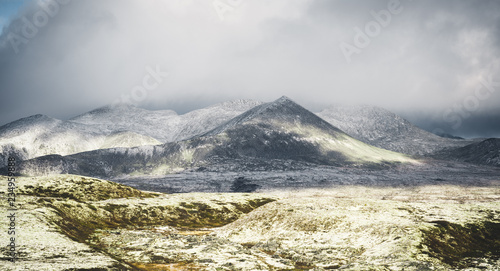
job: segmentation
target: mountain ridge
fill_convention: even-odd
[[[247,100],[235,100],[213,105],[209,107],[196,110],[180,115],[171,110],[160,110],[152,111],[140,108],[130,104],[107,105],[76,116],[68,120],[60,120],[39,114],[17,120],[0,127],[0,166],[6,165],[8,156],[12,156],[19,160],[24,160],[51,154],[66,155],[103,148],[122,147],[128,147],[160,144],[189,138],[216,126],[256,105],[262,102]],[[116,136],[116,132],[122,132],[121,136]]]
[[[316,114],[317,115],[360,141],[382,148],[407,154],[422,156],[429,155],[435,152],[443,149],[461,147],[474,142],[473,140],[466,140],[447,138],[436,135],[419,128],[400,116],[390,111],[379,107],[367,105],[348,106],[342,105],[332,106]]]
[[[136,107],[130,104],[109,105],[98,108],[65,121],[38,114],[17,120],[0,127],[0,166],[7,164],[7,158],[10,154],[19,160],[24,160],[51,154],[67,155],[104,148],[127,147],[154,145],[171,142],[182,142],[176,145],[184,146],[186,140],[203,142],[195,138],[215,136],[247,121],[261,121],[257,125],[237,136],[233,131],[231,135],[239,137],[242,142],[243,134],[253,132],[255,136],[266,138],[271,135],[281,143],[287,140],[278,138],[286,133],[289,141],[298,138],[308,138],[310,144],[319,144],[318,138],[314,138],[311,132],[304,134],[304,124],[312,123],[325,129],[334,129],[337,136],[345,134],[370,145],[391,151],[420,156],[430,156],[444,150],[453,150],[479,141],[443,138],[425,131],[413,125],[405,119],[387,110],[377,107],[365,105],[361,106],[333,106],[311,116],[310,111],[284,96],[272,102],[264,103],[259,101],[239,99],[216,104],[180,115],[171,110],[159,110],[153,111]],[[233,151],[213,147],[216,151],[234,156],[240,155]],[[279,122],[287,121],[290,131],[284,131]],[[233,146],[252,149],[237,142],[232,142]],[[323,147],[332,143],[324,140]],[[316,130],[325,137],[324,131]],[[360,147],[359,142],[350,144]]]
[[[241,115],[237,116],[208,133],[187,140],[160,145],[129,148],[117,148],[93,151],[65,156],[42,157],[21,163],[20,170],[25,174],[64,173],[68,173],[96,177],[111,177],[121,175],[160,175],[208,165],[215,165],[240,161],[239,167],[251,169],[253,163],[260,163],[276,159],[284,163],[289,160],[326,165],[364,167],[384,167],[393,164],[417,162],[405,155],[385,150],[371,146],[354,139],[288,98],[281,98],[276,101],[258,106]]]

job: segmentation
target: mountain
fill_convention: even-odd
[[[99,108],[73,118],[67,121],[58,120],[44,115],[36,115],[15,121],[0,127],[0,166],[4,166],[9,156],[14,156],[18,160],[24,160],[50,154],[65,155],[105,148],[124,147],[131,147],[147,145],[155,145],[189,138],[209,130],[261,103],[256,101],[246,100],[236,100],[218,104],[181,115],[177,115],[174,111],[168,110],[152,111],[136,107],[132,105],[121,104]]]
[[[51,154],[67,155],[101,148],[126,147],[145,145],[162,144],[156,139],[132,132],[118,132],[108,133],[101,131],[96,127],[89,126],[69,121],[58,120],[44,115],[36,115],[18,120],[0,127],[0,165],[5,165],[9,156],[13,156],[19,161]]]
[[[252,170],[255,163],[268,165],[288,163],[292,161],[325,165],[360,167],[378,167],[401,163],[410,163],[415,161],[405,155],[371,146],[351,137],[286,97],[283,97],[273,102],[259,105],[215,128],[199,136],[183,141],[154,146],[146,146],[131,148],[118,148],[98,150],[66,156],[46,156],[21,163],[19,169],[21,174],[32,175],[63,173],[68,173],[91,176],[113,177],[127,175],[162,175],[191,168],[212,166],[219,167],[228,164],[233,168]]]
[[[276,159],[289,159],[333,165],[358,164],[404,161],[409,160],[402,155],[370,146],[354,139],[301,106],[286,97],[282,97],[276,101],[258,106],[220,126],[208,132],[203,136],[216,136],[229,138],[225,146],[218,147],[215,151],[229,157],[249,156]]]
[[[136,133],[152,137],[164,143],[177,141],[187,139],[205,132],[254,107],[263,103],[258,101],[246,100],[235,100],[217,104],[180,115],[171,110],[160,110],[154,111],[138,108],[132,105],[122,104],[111,106],[106,106],[89,112],[70,119],[70,121],[78,123],[97,127],[102,131],[110,132],[119,131],[132,131]]]
[[[331,107],[320,112],[317,115],[348,134],[357,139],[368,144],[389,150],[412,155],[427,155],[443,149],[461,147],[473,142],[474,141],[441,137],[423,130],[415,126],[405,119],[387,110],[373,106],[361,105],[363,106],[337,106]]]
[[[475,164],[484,165],[495,166],[500,167],[500,138],[491,138],[480,142],[470,144],[466,146],[457,148],[455,149],[442,151],[437,153],[434,157],[441,159],[449,160],[466,162]]]

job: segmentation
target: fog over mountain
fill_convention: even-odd
[[[397,1],[392,4],[389,0],[341,1],[316,0],[300,1],[277,0],[233,1],[155,1],[111,0],[65,1],[60,0],[26,1],[22,4],[12,5],[13,0],[0,7],[0,23],[3,27],[0,37],[0,72],[1,108],[0,125],[28,116],[42,113],[65,121],[76,115],[118,101],[130,101],[147,109],[172,109],[180,114],[220,102],[237,99],[272,100],[283,95],[289,96],[314,112],[324,109],[332,103],[371,104],[385,108],[418,122],[424,128],[461,136],[491,137],[500,135],[499,115],[500,89],[499,48],[500,2],[493,0],[477,1]]]

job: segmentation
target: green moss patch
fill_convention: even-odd
[[[94,178],[72,175],[57,175],[55,176],[33,178],[24,178],[19,180],[20,185],[19,190],[19,194],[43,197],[49,197],[64,198],[79,201],[97,201],[118,198],[145,197],[155,197],[160,194],[154,193],[144,192],[128,186],[104,180]]]
[[[84,243],[92,233],[98,229],[131,228],[139,228],[147,226],[160,226],[167,225],[182,229],[194,229],[216,227],[220,227],[237,220],[240,216],[274,200],[270,198],[254,199],[236,203],[228,202],[224,205],[215,207],[202,202],[181,202],[177,205],[167,201],[162,205],[158,205],[163,201],[144,203],[130,202],[123,200],[119,202],[107,201],[96,202],[83,204],[73,200],[55,198],[51,199],[46,198],[37,201],[53,210],[55,215],[52,220],[57,224],[64,233],[73,239]]]
[[[474,267],[474,264],[467,260],[467,258],[491,258],[498,259],[500,256],[500,223],[488,222],[461,225],[444,221],[434,221],[435,226],[429,229],[423,230],[423,245],[427,248],[425,253],[432,257],[436,258],[449,265],[455,268],[459,268]]]

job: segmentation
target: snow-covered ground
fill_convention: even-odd
[[[15,265],[7,261],[7,247],[2,247],[3,260],[0,264],[1,270],[333,270],[498,270],[500,266],[498,250],[500,223],[500,182],[462,185],[438,184],[391,187],[383,186],[349,185],[326,188],[292,189],[277,189],[263,193],[198,193],[164,194],[142,192],[102,180],[72,175],[59,175],[48,177],[19,177],[17,250],[21,253]],[[0,231],[0,238],[7,241],[7,231]],[[8,178],[1,177],[0,185],[5,186]],[[8,220],[1,219],[0,226],[7,227]],[[3,194],[2,210],[6,210],[6,200]]]

